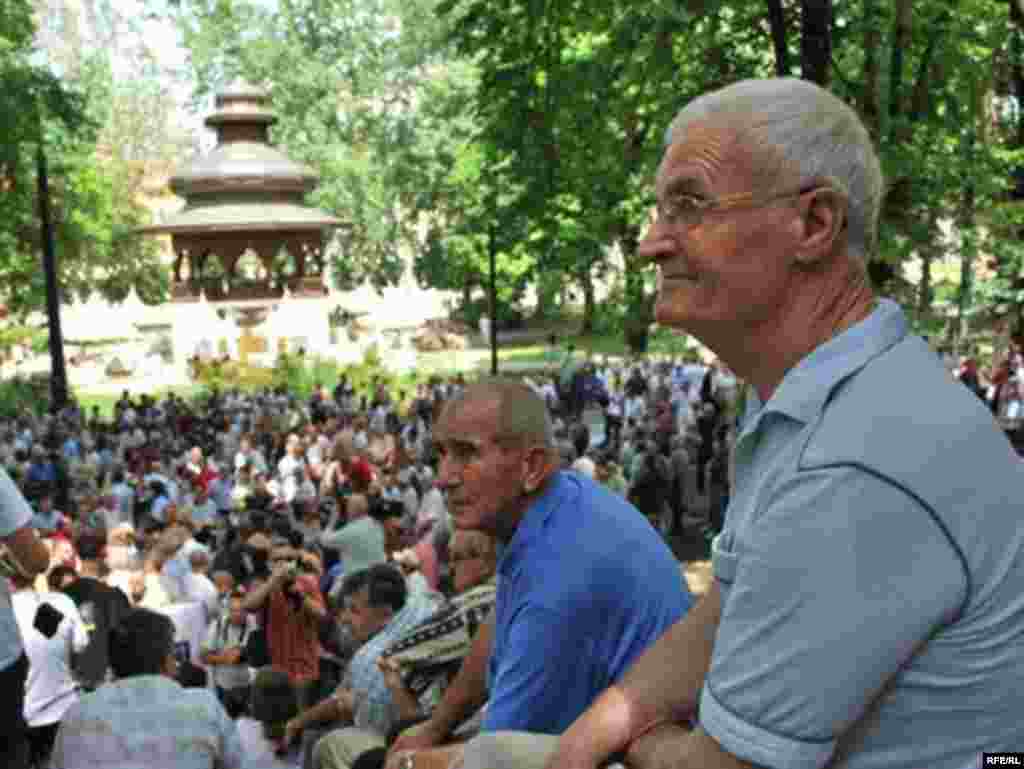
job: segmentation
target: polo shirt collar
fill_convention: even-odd
[[[539,537],[546,523],[556,509],[566,501],[579,494],[579,484],[564,471],[558,471],[551,477],[547,490],[528,507],[512,538],[504,549],[498,564],[498,573],[502,576],[510,576],[521,560],[530,543]]]
[[[752,391],[744,422],[752,428],[764,415],[774,412],[785,415],[806,424],[811,422],[821,413],[835,388],[845,379],[858,371],[871,360],[904,339],[908,333],[908,324],[902,309],[892,300],[880,299],[875,310],[866,318],[817,348],[787,373],[771,398],[763,407],[756,393]]]

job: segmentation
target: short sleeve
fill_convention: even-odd
[[[548,609],[526,606],[509,623],[509,636],[504,644],[505,652],[494,670],[483,731],[524,731],[553,734],[565,731],[575,718],[589,706],[597,672],[594,668],[596,658],[590,642],[574,634],[573,623]]]
[[[61,594],[60,598],[67,599],[60,602],[59,608],[65,615],[65,621],[68,625],[71,647],[74,653],[81,653],[88,645],[90,639],[89,634],[82,619],[77,607],[71,599]],[[54,598],[58,596],[50,596]]]
[[[6,471],[0,468],[0,537],[7,537],[29,524],[33,517],[33,511]]]
[[[951,542],[922,506],[899,487],[858,469],[807,471],[782,485],[753,523],[741,530],[727,530],[714,542],[714,567],[722,593],[722,612],[710,668],[700,700],[700,724],[728,752],[762,767],[795,769],[817,769],[829,761],[837,737],[857,720],[883,685],[938,626],[954,617],[965,597],[966,577]]]

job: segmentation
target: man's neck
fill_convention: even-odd
[[[99,561],[90,561],[82,560],[79,571],[80,576],[99,579],[101,570]]]
[[[866,279],[860,282],[849,284],[834,291],[804,292],[775,318],[755,328],[748,328],[718,340],[708,339],[708,344],[736,375],[754,387],[762,404],[769,400],[788,373],[816,349],[867,318],[876,306],[875,297]]]
[[[520,496],[512,510],[504,514],[499,514],[497,522],[498,528],[495,534],[495,538],[504,545],[508,545],[516,534],[520,524],[531,506],[549,490],[558,469],[553,469],[539,484],[536,490],[530,493],[525,492]]]

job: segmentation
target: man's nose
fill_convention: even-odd
[[[644,261],[656,264],[670,257],[675,252],[675,244],[663,227],[656,219],[652,219],[638,245],[636,254]]]
[[[446,490],[458,483],[458,474],[456,464],[448,457],[441,457],[438,468],[438,485],[442,490]]]

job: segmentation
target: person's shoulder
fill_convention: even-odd
[[[971,392],[945,375],[941,364],[918,338],[908,337],[873,359],[846,380],[837,385],[825,407],[809,449],[811,453],[829,449],[835,444],[855,447],[864,440],[878,445],[899,446],[900,452],[915,444],[933,450],[963,448],[977,440],[985,431],[996,434],[990,412]],[[872,430],[862,430],[865,417],[871,420]],[[933,445],[937,437],[941,438],[938,445]]]
[[[57,609],[73,613],[77,613],[77,608],[71,597],[64,593],[60,592],[46,592],[41,595],[42,600]]]

